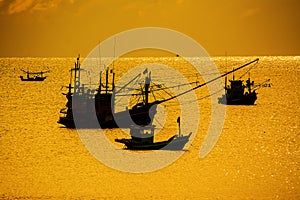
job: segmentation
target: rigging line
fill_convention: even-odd
[[[136,95],[136,96],[134,96],[136,100],[137,99],[137,101],[136,102],[140,102],[141,97],[143,97],[143,89],[142,89],[142,95]],[[132,104],[133,104],[132,101],[128,103],[130,104],[130,107],[132,107]],[[143,100],[144,101],[144,99]],[[131,103],[131,104],[130,103]]]
[[[161,91],[160,90],[157,94],[160,98],[161,99],[165,100],[167,98],[164,97],[164,93],[163,95]],[[170,95],[171,97],[173,96],[171,95]]]
[[[154,96],[155,101],[157,100],[155,95],[154,94],[154,93],[155,92],[151,91],[153,98]]]
[[[215,74],[217,73],[216,70],[209,70],[211,71],[206,71],[206,73],[203,73],[199,74],[201,73],[185,74],[184,73],[180,74],[184,77],[179,77],[175,75],[173,76],[163,77],[164,81],[165,80],[170,80],[168,79],[174,80],[174,78],[179,79],[195,78],[198,78],[196,77],[203,75],[201,76],[206,75]],[[163,78],[160,76],[154,76],[156,75],[152,76],[152,79],[158,79],[159,81],[159,78]]]
[[[221,89],[215,92],[213,92],[213,93],[203,97],[199,98],[195,100],[193,100],[182,102],[179,104],[184,105],[189,104],[194,102],[198,102],[197,101],[205,99],[209,97],[217,94],[221,91],[225,89]],[[168,106],[178,106],[176,104],[172,105],[173,104],[168,104]]]
[[[213,93],[203,97],[197,99],[197,101],[204,99],[217,94],[221,91],[225,89],[223,88]]]
[[[181,86],[184,86],[193,84],[197,84],[198,82],[196,81],[194,82],[187,83],[171,86],[167,87],[163,84],[154,84],[156,83],[152,82],[157,88],[158,86],[158,89],[152,89],[154,91],[161,91],[161,90],[165,91],[166,89],[177,88]],[[153,86],[151,87],[153,88]],[[171,94],[170,96],[172,96]]]
[[[141,73],[140,73],[137,75],[131,80],[126,84],[123,86],[117,91],[115,92],[118,93],[119,92],[131,83],[135,80],[141,76]]]
[[[253,90],[257,90],[263,87],[271,87],[272,83],[268,83],[270,82],[270,79],[265,80],[264,82],[256,84],[255,85],[253,88]],[[264,86],[267,84],[269,86]]]
[[[238,70],[251,64],[255,62],[258,62],[259,59],[258,58],[254,60],[241,66],[226,73],[225,73],[222,75],[218,77],[212,79],[208,81],[193,88],[179,94],[168,99],[163,100],[155,102],[158,103],[162,103],[183,95],[194,90],[206,85],[219,79],[225,76]]]
[[[250,71],[253,67],[257,65],[257,63],[256,63],[250,67],[249,68],[246,72],[239,77],[239,79],[240,79]]]
[[[172,97],[173,96],[164,89],[162,87],[161,90],[167,94]],[[158,87],[160,87],[155,83],[153,81],[153,84]]]

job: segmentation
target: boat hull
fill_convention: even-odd
[[[57,122],[58,123],[65,126],[67,128],[99,128],[99,126],[102,128],[129,128],[130,126],[135,124],[143,126],[147,125],[151,123],[151,118],[149,117],[149,113],[145,112],[137,113],[131,116],[129,120],[127,113],[123,112],[115,113],[114,117],[109,118],[109,119],[98,116],[97,119],[90,120],[92,116],[87,114],[82,115],[78,115],[76,119],[76,125],[73,118],[65,116],[61,116]],[[118,123],[115,122],[117,121]]]
[[[101,128],[130,128],[131,125],[135,125],[145,126],[151,124],[155,114],[156,114],[156,109],[157,105],[155,104],[150,105],[137,108],[112,114],[111,108],[106,108],[105,112],[100,110],[104,108],[102,107],[96,108],[96,109],[91,106],[95,102],[88,100],[84,100],[76,103],[76,109],[69,110],[69,114],[68,115],[64,108],[60,111],[61,115],[57,123],[61,124],[68,128],[85,128],[99,128],[99,124]],[[73,116],[76,116],[76,124],[75,124]],[[80,107],[84,105],[87,107]],[[76,112],[75,114],[72,112]]]
[[[123,143],[126,147],[126,149],[133,150],[182,150],[187,142],[189,141],[189,137],[191,136],[191,132],[189,135],[185,136],[179,136],[175,135],[173,136],[168,140],[159,142],[149,143],[141,143],[133,142],[133,140],[131,139],[115,139],[116,142]]]
[[[47,78],[46,77],[42,77],[30,78],[23,78],[23,76],[20,76],[21,81],[43,81]]]
[[[224,95],[220,98],[218,100],[219,104],[236,105],[254,105],[255,102],[257,98],[256,93],[251,93],[251,94],[240,96],[242,97],[236,98],[231,98],[225,95]]]
[[[56,122],[58,123],[65,126],[67,128],[75,128],[75,124],[73,119],[70,119],[66,117],[60,117],[58,121]]]

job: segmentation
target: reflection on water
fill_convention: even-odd
[[[209,155],[203,159],[199,159],[198,155],[210,121],[210,98],[200,98],[207,95],[207,88],[197,90],[197,95],[200,99],[200,123],[198,132],[191,146],[181,158],[169,166],[155,172],[140,174],[133,174],[121,172],[107,167],[98,161],[86,150],[77,134],[76,130],[61,128],[57,123],[59,111],[66,103],[66,99],[61,93],[61,87],[69,82],[69,70],[74,62],[75,58],[0,58],[0,65],[0,118],[0,197],[9,198],[86,198],[90,199],[109,198],[179,199],[190,198],[247,198],[251,199],[270,198],[299,199],[300,194],[299,185],[299,124],[300,106],[299,97],[300,57],[261,57],[258,65],[251,70],[251,78],[257,82],[263,82],[270,77],[273,87],[258,89],[258,98],[255,106],[227,106],[225,124],[220,138],[217,144]],[[44,82],[21,82],[19,78],[21,68],[33,70],[40,70],[40,66],[50,67],[51,72]],[[121,71],[126,66],[133,66],[146,62],[141,58],[122,59],[115,63],[116,69],[119,65]],[[248,62],[253,57],[227,57],[227,66]],[[107,137],[112,141],[117,137],[127,136],[118,130],[105,130]],[[217,57],[213,59],[221,71],[225,71],[225,57]],[[164,65],[181,65],[172,58],[161,59]],[[158,134],[158,140],[165,139],[170,135]],[[176,124],[172,127],[172,132],[176,131]],[[123,148],[117,143],[115,148]],[[179,113],[174,113],[175,120]]]

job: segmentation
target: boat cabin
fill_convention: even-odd
[[[227,95],[231,97],[236,98],[240,97],[244,95],[244,90],[245,86],[243,84],[243,80],[230,80],[230,87],[227,87],[226,89]]]
[[[132,140],[132,142],[148,144],[152,144],[154,141],[154,131],[155,127],[154,125],[144,126],[140,126],[132,125],[130,128],[130,133]]]

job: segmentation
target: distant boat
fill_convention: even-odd
[[[229,80],[230,84],[231,85],[226,85],[227,79],[226,77],[225,80],[225,95],[224,95],[220,98],[218,98],[218,102],[221,104],[234,105],[254,105],[255,102],[257,98],[257,94],[255,90],[251,90],[254,85],[254,81],[251,82],[250,77],[246,80],[246,84],[243,83],[243,80]]]
[[[190,137],[192,133],[191,132],[187,135],[181,135],[180,130],[180,118],[177,119],[177,120],[179,127],[179,133],[173,136],[167,140],[166,141],[154,142],[154,131],[155,127],[154,125],[142,126],[134,126],[134,125],[130,127],[130,132],[131,138],[129,139],[124,138],[120,139],[115,139],[115,142],[122,143],[126,146],[127,149],[132,150],[157,150],[161,149],[168,150],[182,150],[187,142],[188,142]]]
[[[21,71],[24,71],[22,72],[26,73],[26,78],[25,78],[22,76],[20,76],[21,80],[24,81],[43,81],[45,80],[47,76],[44,76],[44,74],[50,72],[48,71],[32,72],[23,70],[22,68]]]

